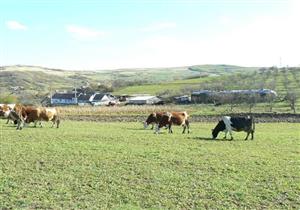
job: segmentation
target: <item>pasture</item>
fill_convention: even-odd
[[[162,134],[156,135],[150,130],[144,130],[141,123],[111,122],[91,122],[63,121],[60,129],[50,128],[50,123],[43,128],[25,128],[21,131],[16,131],[14,126],[5,124],[4,120],[0,120],[0,209],[10,208],[17,209],[23,208],[32,209],[145,209],[189,209],[193,208],[202,209],[265,209],[299,209],[300,205],[300,141],[300,124],[294,123],[256,123],[255,141],[244,141],[245,133],[234,133],[234,141],[228,141],[222,140],[223,134],[216,140],[210,140],[211,130],[216,123],[191,123],[192,134],[181,135],[182,127],[174,127],[174,134],[168,134],[166,130],[162,130]]]

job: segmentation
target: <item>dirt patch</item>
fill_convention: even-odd
[[[110,115],[112,116],[96,115],[67,115],[69,116],[64,116],[63,119],[79,121],[86,121],[109,122],[143,122],[148,117],[146,116],[138,116],[128,115],[116,116]],[[296,114],[282,113],[278,114],[274,113],[255,113],[249,114],[251,113],[235,114],[228,114],[226,115],[233,116],[244,116],[251,115],[255,118],[255,122],[267,123],[265,122],[281,122],[300,123],[300,114]],[[190,117],[190,122],[216,122],[221,119],[221,115],[194,115]]]

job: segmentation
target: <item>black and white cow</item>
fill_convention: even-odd
[[[232,132],[233,131],[237,131],[237,132],[241,131],[245,131],[247,134],[245,140],[247,140],[250,133],[251,133],[251,139],[253,140],[254,137],[255,125],[253,117],[248,116],[246,117],[237,117],[223,116],[222,118],[217,125],[212,131],[212,135],[213,139],[216,139],[218,135],[221,131],[225,132],[225,136],[224,139],[226,139],[228,131],[230,133],[231,139],[232,140],[233,139]]]

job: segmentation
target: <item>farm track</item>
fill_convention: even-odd
[[[83,121],[109,122],[143,122],[146,118],[147,116],[142,115],[138,116],[134,115],[124,115],[118,116],[112,115],[108,116],[102,115],[66,115],[61,118],[68,120]],[[251,115],[255,117],[255,122],[265,123],[270,122],[281,122],[300,123],[300,114],[280,113],[281,114],[261,113],[252,113]],[[215,122],[219,120],[221,115],[194,115],[190,117],[190,121],[193,122]],[[227,114],[225,115],[236,116],[240,115],[242,114],[238,114],[234,113],[235,114]],[[250,115],[250,113],[246,113],[242,116],[249,115]]]

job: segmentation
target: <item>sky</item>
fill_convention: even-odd
[[[74,70],[94,70],[124,68],[144,68],[185,66],[207,64],[226,64],[246,66],[300,66],[300,58],[299,54],[300,44],[300,1],[296,0],[154,0],[50,0],[0,0],[0,66],[7,65],[31,65]]]

